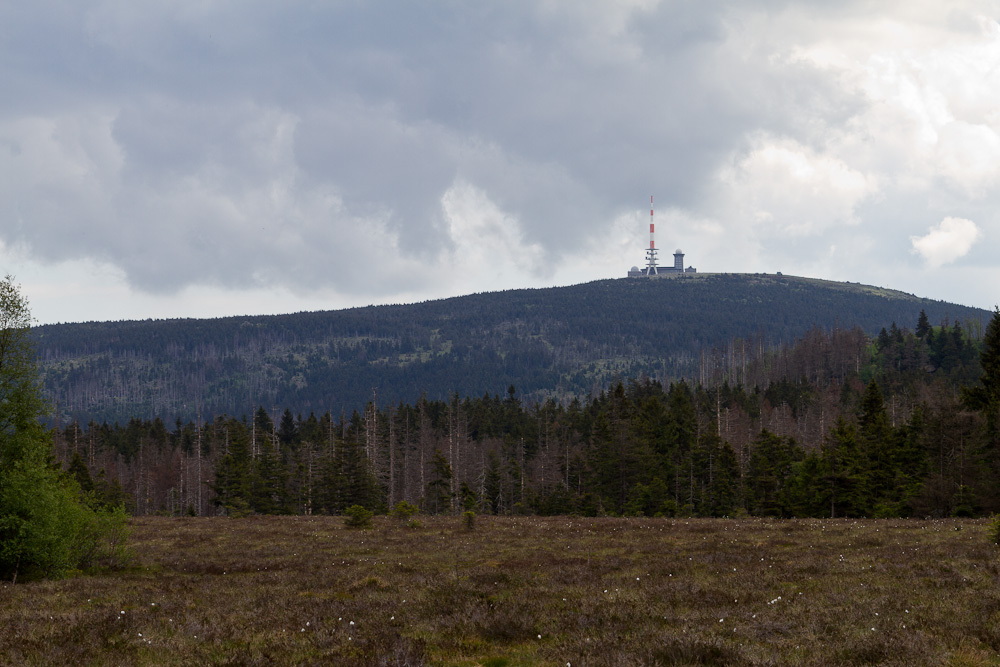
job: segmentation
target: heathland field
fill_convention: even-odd
[[[700,664],[739,665],[914,664],[975,665],[1000,664],[1000,550],[987,540],[984,520],[859,520],[478,518],[470,531],[460,517],[420,517],[419,526],[377,517],[373,529],[352,530],[338,517],[255,517],[251,518],[141,518],[134,521],[132,568],[111,574],[5,585],[0,590],[0,660],[5,664],[101,665],[302,664],[367,665],[615,665]]]

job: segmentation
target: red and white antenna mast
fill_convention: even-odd
[[[651,194],[650,201],[650,220],[649,231],[650,237],[649,248],[647,251],[647,259],[648,263],[647,270],[647,276],[657,275],[656,252],[654,234],[653,209],[653,197]]]

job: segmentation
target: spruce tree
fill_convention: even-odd
[[[241,516],[251,511],[254,481],[254,468],[250,438],[245,424],[231,418],[219,426],[224,434],[225,452],[216,468],[215,477],[212,488],[215,493],[214,503],[231,516]]]
[[[924,309],[922,309],[919,315],[915,333],[918,338],[924,339],[931,330],[931,325]]]
[[[803,458],[803,451],[791,438],[781,437],[765,429],[760,432],[753,445],[747,472],[748,508],[752,514],[759,516],[787,516],[789,512],[787,483],[792,474],[796,462]]]
[[[283,414],[277,431],[278,439],[283,449],[298,443],[298,432],[295,420],[290,409],[286,409]]]
[[[255,512],[263,514],[287,514],[291,510],[287,492],[288,482],[287,471],[268,437],[259,444],[259,454],[255,460],[252,473],[252,496],[251,505]]]
[[[974,409],[987,412],[986,416],[991,418],[995,421],[997,417],[995,408],[1000,405],[1000,307],[997,307],[987,327],[983,342],[983,347],[980,357],[980,364],[982,372],[979,385],[965,392],[966,401],[969,406]],[[994,408],[992,416],[988,411],[990,407]]]
[[[451,467],[440,449],[436,449],[429,463],[430,477],[425,490],[425,509],[428,513],[436,514],[450,511],[452,498],[450,491],[450,484],[453,474]]]
[[[821,453],[816,450],[807,454],[804,459],[793,466],[793,473],[787,482],[788,488],[787,494],[789,510],[792,516],[821,518],[830,514],[830,506],[828,490],[824,481],[824,463]]]
[[[890,336],[885,327],[882,327],[877,337],[876,342],[876,346],[879,352],[881,352],[888,348],[891,342]]]
[[[864,468],[864,491],[866,496],[864,504],[869,507],[882,500],[887,500],[891,495],[894,472],[892,468],[895,446],[893,430],[890,424],[881,390],[877,382],[873,380],[867,386],[859,404],[858,413],[858,444]]]
[[[994,474],[1000,473],[1000,307],[997,307],[986,329],[980,360],[982,374],[978,385],[963,389],[963,398],[966,406],[982,414],[985,422],[985,450],[984,455]]]
[[[826,487],[824,495],[830,518],[849,516],[861,516],[867,512],[863,500],[865,495],[863,467],[858,448],[856,431],[843,418],[839,417],[822,450],[822,460],[823,479]]]

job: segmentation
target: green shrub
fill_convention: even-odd
[[[104,510],[98,514],[98,539],[91,565],[106,569],[123,569],[131,564],[135,556],[134,549],[128,544],[132,531],[129,521],[129,516],[124,505]]]
[[[344,522],[346,527],[359,529],[372,527],[372,521],[373,513],[362,506],[356,504],[347,508],[344,513]]]
[[[462,513],[463,523],[466,530],[473,530],[475,526],[475,521],[476,515],[473,511],[469,510]]]
[[[223,506],[225,510],[226,515],[232,518],[245,518],[252,515],[253,513],[252,509],[245,499],[238,497],[234,497],[226,502]]]
[[[76,558],[80,567],[102,570],[110,570],[123,569],[131,563],[134,557],[133,549],[127,545],[131,530],[129,523],[129,517],[123,505],[95,511],[82,526],[78,539],[78,552]]]
[[[77,567],[88,548],[86,537],[93,516],[80,501],[74,483],[61,479],[56,471],[43,465],[38,461],[20,460],[0,472],[0,572],[5,579],[17,580],[19,576],[26,579],[50,576],[60,576]]]
[[[32,464],[22,460],[0,472],[0,576],[13,581],[43,577],[58,577],[81,568],[119,569],[126,566],[131,558],[131,550],[126,546],[129,534],[128,517],[123,507],[94,510],[81,501],[81,495],[76,481],[56,470],[43,464]]]
[[[406,501],[399,501],[394,507],[391,512],[391,516],[396,519],[401,523],[405,523],[418,513],[419,509],[417,506]]]

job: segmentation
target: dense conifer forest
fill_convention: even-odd
[[[240,415],[264,406],[271,414],[287,406],[303,415],[360,411],[373,397],[380,406],[414,401],[423,394],[430,401],[504,392],[513,384],[521,400],[533,405],[553,398],[562,406],[577,398],[584,403],[617,382],[645,376],[666,386],[683,378],[691,385],[713,386],[725,378],[730,385],[759,386],[766,381],[760,370],[750,370],[748,360],[807,335],[814,326],[825,332],[857,326],[871,336],[895,323],[913,323],[923,308],[932,323],[959,322],[974,339],[990,313],[873,287],[776,275],[697,274],[659,280],[607,280],[566,287],[479,294],[417,304],[261,317],[47,325],[36,329],[45,385],[60,422],[127,422],[132,418],[193,421],[221,414]]]
[[[667,383],[645,376],[612,383],[589,398],[526,400],[512,384],[504,392],[434,398],[418,394],[412,402],[371,400],[361,409],[339,413],[258,407],[250,413],[186,421],[133,418],[123,423],[73,422],[57,428],[56,450],[82,485],[104,503],[123,502],[137,514],[336,514],[355,504],[383,513],[405,502],[431,513],[553,514],[675,516],[967,516],[1000,511],[1000,310],[982,333],[955,321],[933,325],[924,310],[907,326],[890,325],[871,336],[860,328],[809,329],[795,343],[769,347],[758,341],[735,342],[698,355],[702,377]]]

